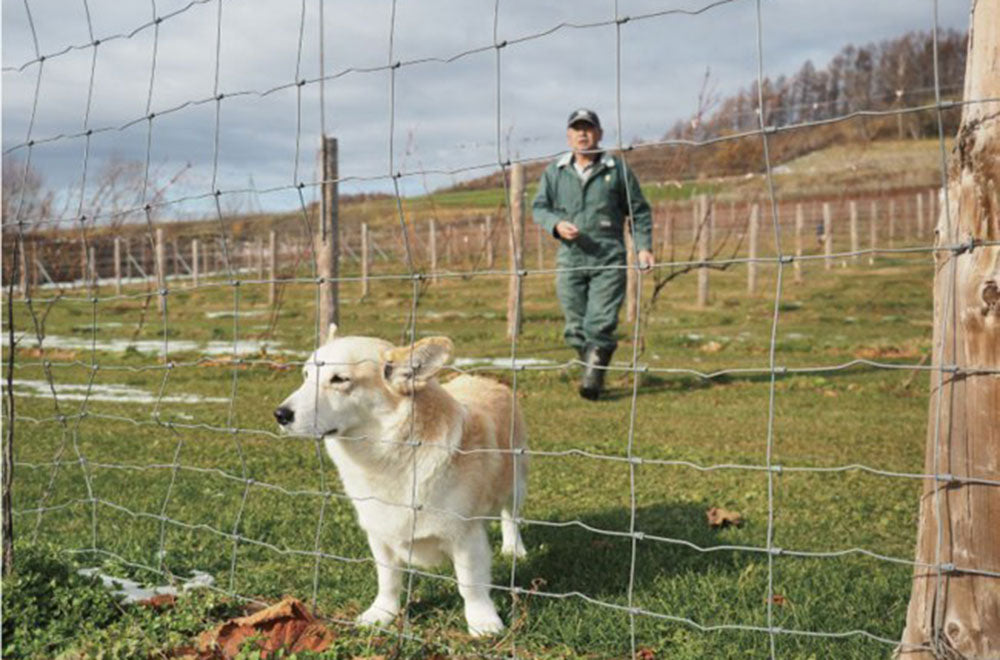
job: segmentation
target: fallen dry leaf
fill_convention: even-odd
[[[711,507],[706,513],[709,526],[714,527],[723,527],[730,525],[739,526],[742,522],[741,514],[737,512],[717,507]]]
[[[139,606],[149,607],[158,611],[162,611],[171,607],[176,603],[176,596],[172,594],[159,594],[145,600],[139,601]]]
[[[226,660],[234,658],[247,641],[253,639],[265,658],[278,649],[294,652],[307,651],[320,652],[326,650],[334,640],[335,634],[322,624],[316,621],[299,600],[289,597],[276,604],[246,616],[235,618],[199,636],[197,644],[198,657],[205,660],[220,658]]]
[[[787,600],[785,596],[781,594],[776,593],[771,596],[770,600],[774,605],[782,606],[786,604]],[[765,597],[765,603],[769,600]]]
[[[635,660],[656,660],[656,655],[653,650],[646,647],[642,647],[636,651]]]
[[[708,342],[700,347],[699,350],[704,353],[716,353],[721,351],[725,347],[720,343],[714,340]]]

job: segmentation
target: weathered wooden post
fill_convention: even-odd
[[[121,295],[122,291],[121,253],[121,238],[116,236],[113,242],[113,274],[115,282],[115,291],[116,295]]]
[[[802,262],[804,244],[803,230],[804,232],[804,213],[802,204],[798,203],[795,206],[795,258],[793,271],[794,275],[794,282],[800,285],[803,281]]]
[[[858,214],[857,202],[852,199],[849,204],[849,216],[850,248],[852,255],[851,257],[852,261],[857,262],[859,257],[858,253],[859,251]]]
[[[916,223],[917,225],[916,230],[918,239],[922,239],[925,235],[924,230],[924,199],[922,194],[918,193],[916,195]]]
[[[199,242],[198,238],[193,238],[191,242],[191,264],[192,286],[196,288],[200,285],[200,273]]]
[[[125,276],[130,282],[132,277],[132,271],[134,256],[133,258],[131,247],[131,238],[124,238],[125,252]]]
[[[369,264],[370,252],[370,240],[369,227],[368,223],[362,223],[361,228],[361,295],[362,299],[368,296],[370,292],[369,274],[370,262]]]
[[[336,138],[324,136],[322,142],[322,164],[323,172],[321,216],[315,242],[315,251],[317,262],[317,272],[320,279],[319,299],[318,340],[325,342],[330,326],[338,324],[339,312],[339,292],[338,288],[339,266],[339,239],[338,142]]]
[[[888,205],[888,247],[893,250],[895,243],[895,230],[896,212],[895,199],[890,199]]]
[[[509,239],[511,276],[509,282],[507,313],[507,338],[512,339],[521,333],[523,323],[522,314],[523,306],[521,298],[523,289],[522,272],[523,268],[524,228],[525,215],[524,210],[524,193],[525,185],[523,164],[515,163],[511,168],[510,193],[510,226]]]
[[[698,253],[700,265],[698,271],[698,286],[697,301],[699,307],[707,307],[710,301],[709,288],[709,269],[707,265],[710,259],[711,233],[711,223],[709,219],[709,203],[706,195],[700,195],[695,206],[695,217],[701,217],[702,221],[696,225],[695,237],[698,244]]]
[[[630,215],[626,220],[624,231],[624,242],[626,254],[626,322],[631,323],[635,321],[637,312],[638,284],[638,280],[634,250],[634,243],[632,223],[632,219]]]
[[[278,256],[278,248],[277,233],[275,229],[269,230],[268,269],[268,305],[273,306],[277,299]]]
[[[258,280],[263,280],[265,275],[265,264],[263,240],[263,236],[257,236],[255,242],[255,248]]]
[[[155,268],[158,293],[158,308],[161,313],[165,310],[166,306],[166,249],[163,228],[157,228],[155,232]]]
[[[747,264],[747,291],[749,295],[754,295],[757,283],[757,266],[759,234],[759,205],[755,203],[752,205],[749,223],[748,252],[749,260]]]
[[[436,220],[430,217],[429,224],[429,239],[430,259],[431,281],[436,283],[438,280],[438,253]]]
[[[824,202],[822,206],[822,223],[823,235],[822,235],[825,259],[824,262],[824,268],[829,271],[833,265],[833,260],[832,256],[833,250],[833,220],[829,202]]]
[[[30,282],[31,264],[26,259],[26,249],[24,243],[23,237],[16,238],[20,261],[19,268],[20,272],[19,291],[22,297],[26,299],[31,297],[31,286]]]
[[[976,241],[994,241],[1000,231],[997,204],[1000,181],[1000,116],[995,102],[963,104],[958,142],[962,147],[952,155],[947,193],[937,221],[934,288],[934,311],[931,383],[923,488],[919,501],[919,517],[912,590],[899,655],[906,660],[938,658],[1000,658],[1000,486],[1000,423],[997,412],[1000,395],[1000,245],[976,245]],[[981,2],[973,4],[964,90],[965,99],[997,99],[1000,95],[1000,2]],[[958,244],[968,245],[968,250],[953,249]],[[931,647],[926,651],[912,648],[917,645]]]
[[[485,219],[486,227],[486,237],[485,241],[486,247],[487,269],[493,269],[495,265],[495,254],[493,232],[492,223],[493,219],[491,215],[487,215]]]
[[[536,231],[537,261],[537,268],[540,272],[544,267],[544,238],[543,231],[540,225],[535,225]]]
[[[870,248],[869,265],[874,265],[875,261],[878,237],[878,206],[876,201],[872,199],[870,207]]]

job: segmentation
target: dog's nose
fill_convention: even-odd
[[[294,411],[288,407],[282,406],[276,409],[273,413],[274,416],[279,425],[285,426],[293,422],[294,418]]]

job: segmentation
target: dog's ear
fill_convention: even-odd
[[[331,323],[329,326],[326,340],[326,344],[332,342],[335,338],[338,329],[336,323]]]
[[[408,395],[424,387],[452,357],[453,342],[445,337],[430,337],[421,340],[410,346],[392,348],[382,354],[382,373],[385,383],[392,389],[401,394]]]

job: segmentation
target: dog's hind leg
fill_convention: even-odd
[[[358,623],[364,625],[385,625],[393,621],[400,608],[399,603],[402,584],[401,573],[395,557],[391,550],[380,540],[369,536],[368,540],[376,565],[378,588],[378,594],[370,607],[356,619]]]
[[[525,557],[526,553],[523,542],[520,535],[518,525],[510,509],[505,508],[501,512],[501,525],[502,541],[501,554],[509,556],[515,556],[519,558]]]
[[[483,524],[474,524],[468,527],[465,535],[455,541],[452,547],[452,555],[460,593],[464,601],[464,609],[469,632],[473,636],[478,637],[501,632],[504,627],[489,596],[490,579],[491,553]]]
[[[501,511],[502,554],[508,556],[524,557],[526,553],[516,520],[525,494],[525,470],[519,466],[519,471],[516,491],[511,500]]]

